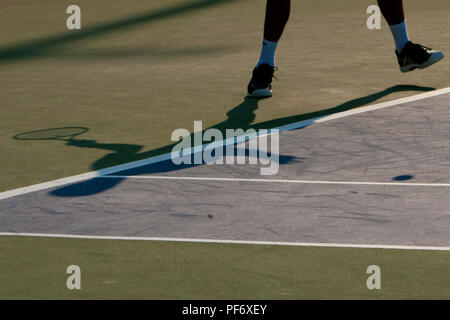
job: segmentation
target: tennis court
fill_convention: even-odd
[[[29,4],[8,2],[2,16],[24,36],[16,39],[1,29],[0,67],[7,76],[0,80],[4,93],[0,99],[4,117],[0,140],[4,170],[0,185],[0,297],[6,299],[24,298],[249,299],[449,298],[450,294],[449,270],[450,254],[449,174],[450,156],[450,93],[447,62],[433,69],[400,76],[391,55],[392,49],[386,29],[376,33],[363,28],[367,3],[321,0],[314,4],[304,1],[294,5],[294,11],[279,58],[283,63],[272,99],[257,100],[242,97],[259,45],[260,32],[253,26],[262,22],[264,4],[257,1],[134,1],[125,10],[119,1],[78,1],[86,17],[81,33],[65,33],[58,24],[66,5],[47,0],[40,7],[45,19],[34,16],[35,8]],[[261,164],[215,164],[177,165],[172,162],[170,134],[177,128],[192,130],[195,120],[203,120],[204,128],[233,129],[279,129],[279,170],[275,175],[261,176]],[[449,33],[437,35],[421,18],[421,12],[434,17],[434,26],[448,27],[444,0],[434,0],[424,9],[422,1],[410,1],[411,30],[448,51]],[[83,290],[66,290],[66,268],[74,263],[83,269]],[[367,266],[381,266],[383,290],[367,290]],[[8,18],[14,10],[23,19],[35,19],[24,25]],[[297,30],[305,30],[306,26],[322,26],[298,36]],[[48,133],[49,137],[29,136],[29,132]],[[235,150],[249,148],[247,144],[233,144]],[[240,13],[241,17],[232,27],[228,22]],[[351,31],[355,39],[341,46]],[[299,63],[299,51],[309,63]]]
[[[147,237],[247,241],[263,241],[312,243],[418,246],[440,247],[450,250],[448,205],[446,196],[450,187],[450,179],[446,170],[450,156],[445,147],[449,140],[448,125],[450,118],[447,111],[450,104],[450,88],[405,99],[414,101],[392,103],[385,108],[372,107],[291,125],[302,128],[282,132],[280,138],[280,169],[277,174],[266,178],[260,176],[258,165],[174,165],[171,159],[159,161],[151,158],[140,162],[155,162],[150,164],[134,163],[108,170],[112,173],[47,189],[45,185],[32,192],[1,194],[1,232],[59,234],[92,236]]]

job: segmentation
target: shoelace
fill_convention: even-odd
[[[418,44],[414,44],[413,48],[417,49],[418,50],[422,50],[420,51],[424,50],[428,51],[432,50],[432,49],[422,45]]]
[[[278,67],[276,66],[275,65],[273,71],[274,69],[274,73],[272,77],[276,80],[279,81],[279,79],[275,76],[275,72],[278,72]]]
[[[418,44],[414,44],[411,48],[413,52],[413,53],[422,55],[426,53],[427,54],[429,53],[427,52],[432,50],[432,49],[422,45]]]
[[[419,44],[413,43],[410,48],[409,54],[405,55],[402,60],[403,60],[403,64],[407,63],[411,57],[415,57],[421,60],[428,58],[428,57],[430,53],[428,52],[432,49]]]

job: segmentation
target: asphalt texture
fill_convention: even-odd
[[[450,93],[434,97],[315,124],[280,134],[280,168],[276,175],[260,176],[260,165],[176,165],[168,161],[116,173],[121,178],[103,177],[22,195],[0,201],[0,232],[68,234],[114,236],[138,236],[204,239],[246,240],[357,244],[450,246],[450,187],[432,185],[450,183]],[[311,183],[302,183],[251,181],[212,181],[207,178],[306,180]],[[147,179],[146,176],[188,177],[205,178],[205,180]],[[358,185],[351,182],[388,183],[385,185]],[[423,183],[428,185],[404,185],[407,183]],[[320,183],[325,182],[349,182],[345,184]]]

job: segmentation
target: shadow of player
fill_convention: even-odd
[[[256,117],[255,112],[258,108],[258,99],[245,98],[243,102],[228,112],[226,120],[211,127],[219,130],[225,135],[226,129],[241,129],[246,130],[252,128],[256,130],[274,128],[300,121],[344,111],[368,104],[395,92],[406,91],[431,91],[436,89],[434,88],[416,86],[412,85],[398,85],[370,95],[348,101],[335,107],[316,112],[280,118],[255,124],[252,124]],[[111,166],[144,159],[154,156],[169,153],[178,142],[145,152],[139,152],[144,146],[129,144],[119,144],[99,143],[94,140],[82,140],[74,139],[67,142],[68,146],[109,150],[113,152],[106,155],[92,164],[92,169],[96,171]],[[98,179],[94,178],[89,180],[68,185],[51,191],[52,195],[60,197],[76,197],[93,195],[103,192],[112,188],[119,184],[123,179],[119,178],[109,179]],[[156,173],[169,172],[177,170],[181,170],[199,165],[200,164],[182,165],[174,165],[170,160],[152,165],[146,167],[144,172],[139,168],[127,170],[125,175],[130,175],[142,173]],[[285,155],[279,155],[280,164],[290,163],[303,160],[303,159]],[[190,135],[192,140],[193,134]]]

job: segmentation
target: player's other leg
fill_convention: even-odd
[[[395,51],[401,71],[406,72],[411,71],[417,68],[426,68],[441,60],[444,56],[441,51],[436,51],[416,43],[410,42],[407,31],[402,0],[377,0],[382,13],[388,23],[394,37],[396,45],[396,51]]]
[[[289,18],[291,1],[289,0],[267,0],[265,21],[264,28],[264,37],[259,61],[253,71],[252,77],[248,86],[248,96],[251,97],[261,98],[273,96],[272,95],[271,85],[275,67],[275,54],[278,44]]]

